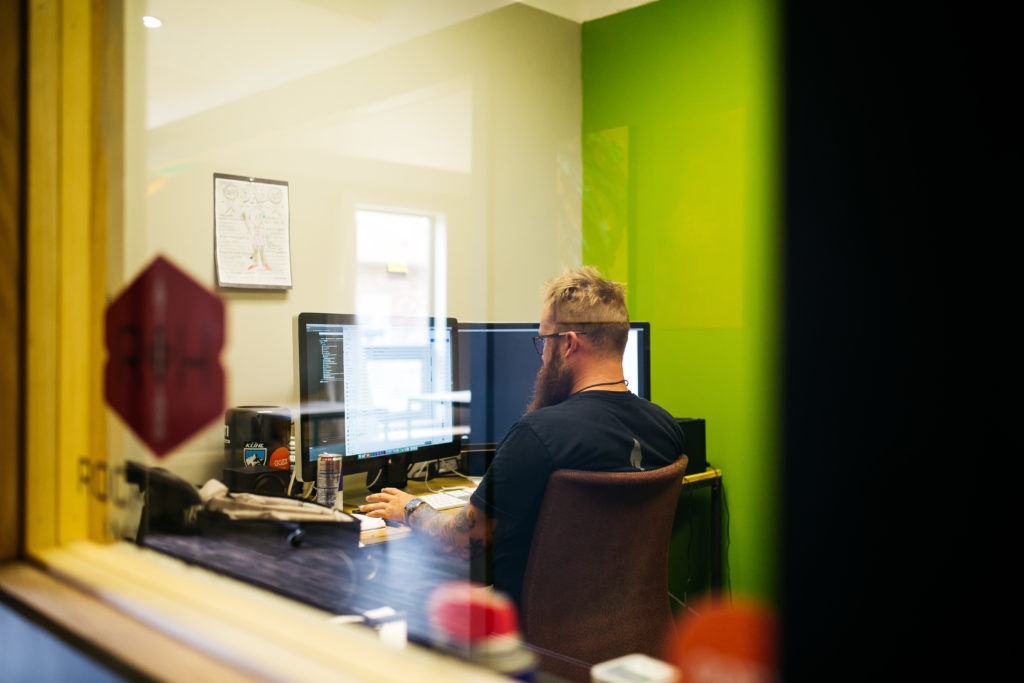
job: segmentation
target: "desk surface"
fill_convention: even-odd
[[[472,486],[476,483],[458,475],[445,475],[431,478],[428,483],[421,480],[409,480],[407,486],[403,490],[414,495],[422,495],[434,492],[446,487],[467,486]],[[355,486],[351,486],[352,482],[346,481],[347,487],[343,493],[344,509],[348,512],[357,511],[357,506],[363,503],[369,492],[363,481],[356,479]],[[705,472],[684,476],[680,483],[684,486],[721,479],[722,475],[721,469],[708,468]]]
[[[446,487],[465,486],[475,485],[472,481],[458,475],[446,475],[432,478],[429,483],[421,480],[409,480],[404,490],[413,495],[423,495],[434,492]],[[409,527],[403,526],[389,526],[379,529],[363,532],[360,537],[361,542],[368,545],[402,538],[411,535]],[[365,481],[356,478],[356,486],[352,486],[352,482],[346,482],[347,486],[343,495],[345,512],[357,511],[358,505],[362,504],[369,493],[365,486]],[[681,483],[681,487],[694,486],[699,487],[708,485],[715,486],[722,479],[722,470],[715,468],[708,468],[705,472],[683,476]],[[442,512],[454,514],[461,508],[454,508]]]
[[[288,542],[293,525],[268,523],[262,526],[222,524],[220,529],[187,535],[152,533],[144,538],[142,545],[335,614],[362,614],[373,608],[390,606],[407,616],[409,638],[422,644],[430,641],[426,603],[432,591],[443,582],[471,579],[469,562],[438,551],[430,539],[408,534],[401,542],[370,544],[360,544],[353,531],[308,527],[304,539],[297,546]]]

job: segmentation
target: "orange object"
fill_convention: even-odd
[[[750,601],[739,601],[732,604],[710,603],[694,608],[695,614],[688,615],[680,625],[677,639],[673,645],[670,659],[681,671],[681,683],[724,681],[770,682],[778,680],[777,653],[777,624],[774,614],[766,607]]]
[[[282,446],[274,450],[269,459],[268,463],[270,467],[286,470],[290,469],[290,462],[289,451],[287,447]]]

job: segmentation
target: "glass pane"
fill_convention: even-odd
[[[109,451],[115,484],[110,520],[115,536],[133,541],[140,533],[154,546],[333,611],[364,610],[380,599],[354,562],[329,588],[300,586],[284,539],[261,551],[266,561],[231,564],[232,553],[184,533],[211,520],[182,513],[202,485],[221,481],[230,489],[316,500],[319,457],[341,455],[343,503],[366,497],[367,486],[437,472],[415,461],[442,458],[440,469],[457,469],[461,425],[456,418],[467,396],[456,391],[452,318],[478,322],[539,320],[540,284],[580,260],[580,23],[508,2],[324,2],[308,0],[127,0],[126,5],[125,226],[109,245],[112,302],[161,258],[192,283],[150,287],[129,312],[140,327],[121,340],[137,343],[136,353],[120,355],[162,390],[141,389],[134,413],[158,417],[167,448],[153,448],[152,431],[123,409],[110,409]],[[453,571],[446,558],[434,557],[435,566],[390,578],[422,602],[420,574],[486,579],[485,566],[461,564]],[[216,315],[180,296],[194,288],[223,304],[223,349],[215,349]],[[216,400],[220,403],[186,424],[173,416]],[[189,393],[170,383],[177,364],[192,384]],[[410,622],[411,636],[426,637],[427,624]],[[401,469],[381,467],[397,455],[406,458]],[[161,19],[159,29],[142,26],[146,15]],[[307,552],[316,552],[318,541],[309,534]],[[351,558],[354,548],[332,549]]]

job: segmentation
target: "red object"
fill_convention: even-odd
[[[519,636],[515,606],[503,595],[489,592],[478,584],[455,581],[440,585],[431,596],[429,603],[430,620],[437,638],[443,642],[469,643],[493,636]]]
[[[108,355],[104,371],[105,397],[108,403],[157,456],[162,457],[224,412],[224,374],[219,358],[224,342],[224,305],[218,297],[162,257],[158,257],[107,307],[105,332]]]

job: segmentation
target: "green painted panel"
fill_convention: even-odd
[[[742,314],[744,199],[746,163],[745,111],[730,110],[693,118],[646,125],[636,138],[636,224],[648,228],[635,234],[639,273],[645,280],[643,305],[636,315],[657,320],[667,327],[698,328],[741,328]],[[663,283],[672,283],[671,287],[659,286]],[[685,291],[685,306],[680,296]]]
[[[631,317],[652,322],[652,398],[676,415],[707,419],[708,460],[723,469],[729,512],[728,564],[733,592],[775,598],[778,434],[778,207],[776,3],[751,0],[662,0],[582,25],[583,122],[583,260],[628,283]],[[699,591],[706,580],[691,572],[694,558],[673,548],[673,587]]]
[[[604,276],[619,281],[629,281],[629,132],[626,126],[590,133],[583,137],[583,157],[590,161],[589,171],[582,192],[582,210],[584,223],[588,226],[584,263],[602,263]]]

